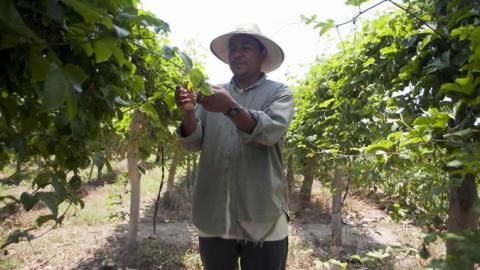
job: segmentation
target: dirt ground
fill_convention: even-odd
[[[61,226],[30,242],[23,242],[9,246],[4,251],[0,258],[0,268],[9,269],[126,269],[122,259],[128,258],[127,269],[201,269],[196,231],[189,219],[191,209],[189,192],[183,183],[177,183],[174,204],[170,203],[168,208],[161,206],[158,212],[155,234],[153,230],[153,216],[155,200],[155,191],[148,192],[142,199],[138,238],[138,247],[134,254],[125,254],[123,249],[127,231],[127,220],[97,220],[89,221],[88,216],[80,220],[80,212],[75,212]],[[415,227],[407,222],[393,223],[385,212],[379,209],[377,205],[365,198],[348,196],[343,209],[344,230],[343,247],[340,260],[348,265],[348,269],[423,269],[426,264],[412,248],[420,247],[422,233],[420,229]],[[289,245],[288,269],[329,269],[332,264],[329,260],[330,246],[329,192],[315,182],[311,203],[301,209],[297,193],[293,191],[289,198],[291,214]],[[2,221],[2,230],[13,229],[33,222],[33,217],[46,209],[40,209],[29,213],[23,213],[8,217]],[[86,205],[94,204],[112,192],[110,185],[103,185],[95,188],[91,188],[84,198]],[[435,250],[440,254],[444,248],[440,243]],[[123,210],[127,211],[127,204],[123,203]],[[41,235],[48,228],[34,234]],[[100,207],[93,205],[100,211]]]

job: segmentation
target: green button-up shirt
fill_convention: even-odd
[[[261,79],[249,88],[242,90],[238,89],[233,79],[227,84],[223,86],[232,96],[238,104],[248,109],[257,122],[256,126],[251,134],[240,131],[230,119],[222,114],[209,112],[199,105],[196,109],[197,127],[195,131],[187,137],[179,136],[180,140],[186,148],[193,151],[201,150],[200,159],[193,192],[193,222],[202,231],[208,234],[221,235],[225,233],[228,211],[224,211],[228,200],[230,215],[229,234],[239,236],[243,239],[250,240],[257,237],[250,236],[248,232],[248,224],[262,224],[265,232],[260,233],[262,239],[270,232],[281,215],[287,213],[288,209],[286,199],[287,185],[283,170],[281,146],[283,138],[291,121],[294,110],[293,95],[286,85],[269,80],[263,75]]]

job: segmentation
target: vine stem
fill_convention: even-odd
[[[386,2],[390,3],[396,7],[402,10],[413,18],[418,22],[431,30],[436,34],[446,41],[450,43],[450,42],[454,42],[448,36],[434,28],[430,25],[424,20],[418,17],[418,16],[411,12],[409,8],[407,8],[392,0],[383,0],[371,6],[364,10],[360,10],[356,15],[347,21],[337,24],[335,24],[336,29],[337,27],[337,32],[340,39],[342,42],[342,39],[340,33],[338,29],[341,26],[351,23],[355,23],[358,17],[359,17],[368,11]]]
[[[345,53],[346,49],[344,43],[339,30],[339,26],[336,26],[336,30],[339,38],[340,39],[340,43]]]
[[[448,41],[450,40],[448,36],[446,36],[442,33],[432,27],[424,20],[420,18],[416,15],[412,13],[409,9],[404,7],[401,5],[397,3],[392,0],[386,0],[398,8],[402,10],[408,14],[420,23],[428,28],[438,35],[444,39]]]
[[[334,25],[337,27],[339,27],[348,24],[357,20],[357,18],[361,16],[361,15],[378,6],[386,2],[391,1],[389,0],[383,0],[371,6],[364,10],[360,10],[354,17],[349,20],[339,24]]]
[[[180,70],[183,75],[188,75],[186,71],[185,72],[185,68],[176,63],[170,59],[166,58],[165,55],[161,54],[150,49],[142,45],[137,42],[133,42],[135,45],[144,50],[158,57],[161,57],[165,59],[171,63]]]
[[[334,153],[330,153],[320,149],[318,146],[311,142],[307,141],[308,144],[314,148],[320,150],[315,152],[317,154],[330,155],[336,157],[348,158],[363,157],[371,157],[382,156],[385,154],[352,154]],[[399,154],[395,152],[396,153],[391,153],[392,155],[395,154]]]
[[[157,196],[155,203],[155,206],[153,220],[153,232],[156,233],[156,221],[158,210],[158,209],[160,202],[160,198],[163,187],[164,182],[165,168],[165,154],[164,147],[162,144],[161,149],[161,169],[162,173],[161,180]]]

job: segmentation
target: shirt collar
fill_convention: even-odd
[[[262,73],[262,75],[259,80],[258,80],[252,85],[242,90],[238,88],[234,80],[234,78],[233,76],[230,82],[230,86],[231,85],[233,89],[239,92],[243,92],[251,90],[255,88],[260,85],[260,84],[266,80],[266,74],[264,73]]]

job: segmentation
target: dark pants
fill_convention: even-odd
[[[202,263],[205,270],[234,270],[238,269],[238,258],[240,258],[240,265],[242,270],[285,270],[288,251],[288,237],[282,240],[276,241],[267,241],[260,243],[256,243],[233,240],[216,237],[199,237],[199,247]]]

